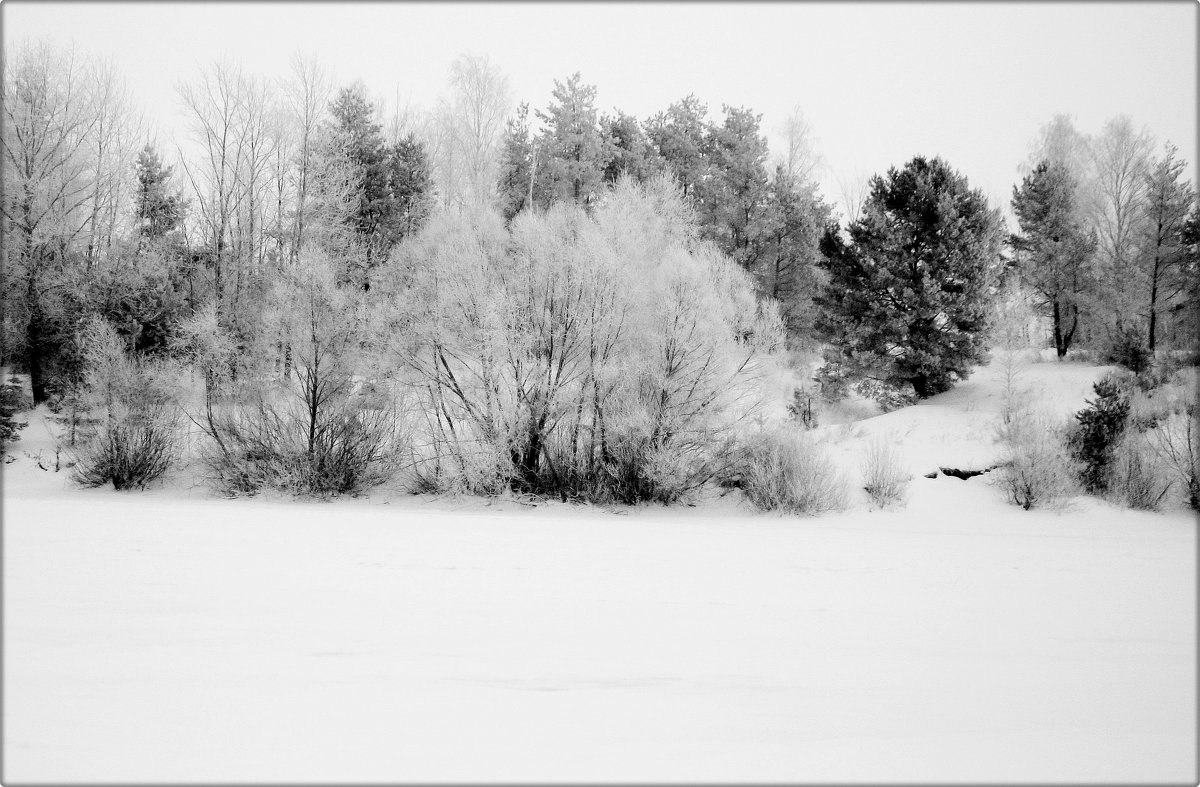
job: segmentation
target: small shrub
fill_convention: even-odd
[[[820,395],[826,402],[837,402],[843,400],[849,395],[850,383],[849,375],[843,364],[837,360],[827,357],[825,363],[816,370],[813,380],[817,384]]]
[[[115,489],[140,488],[162,476],[180,456],[180,425],[181,369],[171,361],[150,359],[125,351],[125,342],[109,323],[97,317],[84,328],[80,345],[84,357],[81,384],[72,410],[85,412],[71,430],[73,449],[69,450],[75,461],[74,479],[80,484],[93,487],[112,483]]]
[[[862,465],[864,480],[864,488],[873,501],[880,507],[885,507],[902,499],[911,476],[904,468],[899,452],[892,446],[880,438],[869,443]]]
[[[1106,489],[1108,477],[1107,471],[1117,444],[1125,429],[1130,409],[1130,398],[1121,381],[1113,375],[1109,375],[1093,385],[1096,398],[1087,401],[1088,406],[1078,412],[1075,417],[1078,423],[1068,436],[1068,444],[1072,456],[1081,463],[1081,481],[1085,490],[1090,493],[1099,493]]]
[[[456,494],[463,493],[490,497],[501,494],[508,488],[514,472],[510,458],[502,451],[484,441],[468,444],[463,441],[449,442],[441,441],[429,447],[429,455],[413,456],[407,490],[412,494]]]
[[[813,397],[811,393],[803,389],[798,388],[793,391],[792,401],[788,403],[788,411],[791,418],[801,424],[806,429],[815,429],[818,425],[818,417],[813,405]]]
[[[917,400],[916,395],[910,391],[902,390],[894,385],[873,380],[862,380],[855,384],[855,391],[861,395],[877,402],[884,413],[890,412],[914,404]]]
[[[1175,481],[1150,446],[1146,434],[1137,430],[1127,430],[1115,449],[1108,471],[1107,486],[1110,498],[1123,505],[1139,510],[1158,511]]]
[[[1032,417],[1023,420],[1024,428],[1010,430],[1005,441],[1006,458],[993,477],[993,483],[1003,491],[1008,501],[1025,509],[1060,507],[1067,499],[1078,491],[1079,468],[1065,446],[1065,430],[1045,417]]]
[[[216,420],[214,443],[206,457],[214,485],[228,495],[252,495],[265,488],[319,496],[354,494],[385,481],[393,471],[398,437],[395,420],[389,411],[363,409],[350,402],[322,409],[314,421],[309,413],[293,405],[276,404],[260,399],[255,406],[237,409]]]
[[[178,457],[179,452],[177,423],[165,414],[159,414],[136,423],[120,422],[104,426],[76,455],[74,477],[77,482],[87,487],[99,487],[111,482],[116,490],[141,488],[166,473]]]
[[[1146,368],[1135,376],[1134,381],[1138,388],[1144,392],[1150,392],[1170,383],[1183,367],[1181,360],[1169,353],[1163,353],[1153,358]]]
[[[26,427],[27,423],[16,419],[16,414],[32,408],[32,401],[24,393],[23,386],[13,380],[7,381],[0,387],[0,451],[19,438],[17,431]]]
[[[1195,404],[1188,404],[1182,412],[1172,413],[1146,434],[1146,439],[1151,451],[1155,454],[1167,474],[1172,477],[1184,491],[1189,507],[1200,512],[1200,426],[1197,422]]]
[[[813,443],[793,431],[781,430],[774,432],[763,431],[755,435],[744,447],[741,486],[748,499],[761,510],[781,510],[789,513],[813,515],[845,507],[845,486],[829,460],[819,452]]]
[[[1117,364],[1139,375],[1149,368],[1153,360],[1153,356],[1136,327],[1119,322],[1110,332],[1108,342],[1104,349],[1104,362]]]

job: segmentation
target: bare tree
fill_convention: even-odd
[[[202,237],[212,256],[215,299],[219,325],[229,324],[225,304],[225,276],[229,263],[232,225],[243,195],[239,187],[237,175],[242,138],[245,132],[242,101],[244,79],[239,69],[227,62],[220,61],[201,73],[198,85],[182,84],[178,89],[183,102],[191,117],[195,142],[200,146],[196,163],[188,164],[189,158],[180,150],[180,159],[195,194],[202,227]]]
[[[304,247],[306,224],[309,215],[314,163],[317,150],[321,118],[332,94],[332,83],[328,74],[315,55],[306,56],[298,54],[293,58],[291,79],[285,90],[288,105],[296,131],[295,167],[293,171],[294,205],[289,254],[291,262],[295,263]]]
[[[237,187],[243,195],[237,214],[236,252],[239,262],[234,291],[235,305],[246,281],[261,277],[264,266],[265,238],[265,212],[270,199],[269,169],[273,161],[278,137],[273,131],[275,112],[270,99],[267,85],[258,79],[247,76],[244,80],[243,109],[244,131],[236,176]]]
[[[498,179],[500,147],[506,120],[513,107],[508,78],[485,56],[461,55],[452,64],[450,70],[450,94],[439,103],[435,115],[435,177],[446,204],[460,207],[475,203],[494,204]]]
[[[180,84],[179,93],[192,124],[195,149],[192,158],[180,151],[183,168],[194,191],[201,225],[201,239],[212,264],[214,292],[220,324],[228,326],[234,313],[232,309],[249,277],[262,267],[262,208],[267,199],[267,171],[272,155],[266,84],[248,76],[228,61],[219,61],[202,71],[196,84]]]
[[[112,61],[98,64],[94,76],[94,91],[97,120],[89,139],[89,151],[92,162],[92,191],[87,233],[86,263],[90,268],[98,254],[109,249],[119,221],[126,214],[125,201],[130,195],[123,191],[144,132],[142,119],[134,106],[127,84],[115,69]]]
[[[846,213],[845,219],[849,222],[853,222],[859,219],[869,190],[869,176],[860,168],[856,167],[853,177],[839,176],[838,180],[841,203]]]
[[[784,142],[784,151],[778,158],[787,174],[803,184],[815,184],[825,169],[825,158],[818,152],[812,126],[798,103],[780,128]]]
[[[1029,146],[1029,155],[1018,169],[1022,177],[1030,175],[1041,162],[1062,165],[1075,181],[1074,200],[1079,217],[1090,221],[1097,210],[1097,196],[1090,138],[1075,127],[1073,115],[1058,114],[1041,127]]]
[[[1146,129],[1136,130],[1128,116],[1121,115],[1107,121],[1100,135],[1093,141],[1091,158],[1098,198],[1094,219],[1098,237],[1100,261],[1106,269],[1106,278],[1113,285],[1105,290],[1111,316],[1132,313],[1134,305],[1131,301],[1141,289],[1135,266],[1140,225],[1144,218],[1144,205],[1147,195],[1147,174],[1151,158],[1152,140]]]

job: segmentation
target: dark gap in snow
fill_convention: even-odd
[[[997,469],[1001,465],[994,465],[986,468],[977,470],[940,467],[939,470],[945,475],[965,480],[991,471]],[[935,472],[924,476],[930,478],[937,477]]]

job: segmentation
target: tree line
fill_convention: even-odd
[[[716,118],[692,95],[645,119],[595,107],[596,89],[576,74],[557,82],[544,109],[514,104],[506,78],[484,57],[461,57],[452,64],[444,97],[429,112],[385,114],[360,82],[338,87],[315,58],[296,57],[287,80],[262,80],[228,61],[214,62],[177,90],[191,136],[165,152],[147,139],[120,78],[110,66],[46,44],[26,43],[6,55],[4,79],[4,365],[28,371],[34,402],[106,413],[89,430],[156,428],[172,395],[160,385],[172,363],[204,378],[203,402],[187,412],[210,441],[206,459],[223,489],[247,491],[282,482],[335,492],[355,490],[400,459],[428,488],[517,489],[598,499],[671,499],[714,478],[738,479],[739,429],[762,420],[773,377],[788,355],[825,355],[816,381],[828,397],[851,385],[886,404],[939,393],[986,360],[999,300],[1024,299],[1052,326],[1055,346],[1189,348],[1196,332],[1196,206],[1174,149],[1153,160],[1147,136],[1120,118],[1091,140],[1058,117],[1044,129],[1012,201],[1019,229],[1007,233],[999,212],[945,160],[920,156],[871,179],[852,222],[843,223],[819,191],[816,153],[801,114],[788,120],[783,154],[771,156],[759,113],[727,105]],[[128,402],[96,397],[118,367],[145,385],[120,387]]]

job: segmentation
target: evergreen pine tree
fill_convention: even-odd
[[[831,220],[832,207],[822,201],[813,184],[802,182],[780,165],[776,171],[765,196],[766,206],[760,225],[760,241],[763,247],[758,273],[759,291],[777,301],[789,338],[802,340],[811,335],[815,315],[813,297],[820,287],[824,275],[818,266],[819,244],[823,228]]]
[[[850,225],[848,243],[834,226],[827,229],[820,244],[830,281],[818,302],[820,309],[817,327],[823,339],[839,346],[852,373],[889,385],[910,385],[919,398],[948,390],[956,379],[966,379],[973,366],[984,361],[990,297],[999,259],[999,217],[979,191],[970,189],[967,180],[939,158],[916,157],[901,170],[891,168],[886,177],[874,177],[862,217]]]
[[[706,139],[708,132],[707,107],[692,94],[671,105],[666,112],[660,113],[646,123],[647,135],[658,156],[673,173],[680,184],[685,198],[698,199],[709,167],[709,160],[706,154]]]
[[[360,85],[342,89],[329,107],[335,121],[335,134],[353,170],[358,203],[350,222],[363,250],[362,270],[356,273],[365,289],[369,289],[370,271],[385,260],[397,243],[417,226],[427,211],[426,204],[431,184],[427,154],[412,134],[391,145],[386,145],[380,126],[375,120],[375,107],[365,96]]]
[[[571,202],[590,205],[601,191],[606,163],[607,147],[601,134],[595,102],[596,86],[583,84],[580,73],[576,72],[564,83],[556,81],[552,101],[545,112],[537,111],[537,116],[546,125],[537,142],[538,171],[534,174],[541,186],[546,205],[555,202]]]
[[[711,180],[700,196],[702,222],[710,238],[724,251],[747,270],[754,272],[763,248],[762,239],[768,234],[766,208],[768,189],[768,177],[765,166],[768,153],[767,139],[760,134],[761,116],[746,109],[725,106],[725,121],[719,126],[710,126],[706,139],[706,151],[710,166]]]
[[[148,240],[155,241],[163,239],[170,232],[177,229],[183,221],[185,204],[180,195],[168,191],[173,168],[163,166],[160,158],[153,146],[148,143],[139,154],[136,164],[136,197],[135,216],[138,234]]]
[[[514,117],[508,121],[501,145],[499,200],[501,211],[506,220],[510,220],[530,204],[533,187],[531,176],[533,160],[533,146],[530,135],[527,103],[523,102],[519,106]]]
[[[608,151],[603,176],[604,183],[614,184],[622,174],[627,174],[638,182],[644,182],[661,167],[645,132],[635,117],[619,111],[615,116],[606,116],[601,119],[601,125]]]

